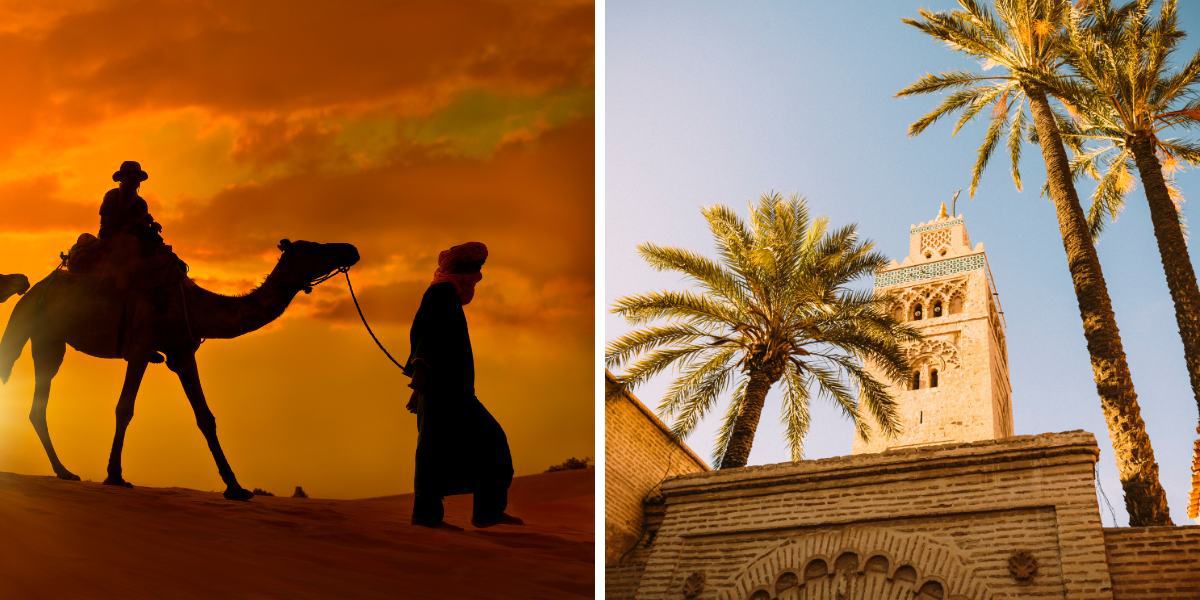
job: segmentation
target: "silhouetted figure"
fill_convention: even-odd
[[[279,244],[280,261],[257,289],[241,296],[226,296],[205,290],[187,277],[178,283],[176,299],[160,314],[134,312],[124,353],[118,351],[119,324],[129,297],[103,275],[58,269],[32,287],[15,306],[0,341],[0,380],[7,382],[17,359],[27,344],[31,346],[36,381],[30,419],[58,478],[69,480],[80,479],[62,464],[51,442],[46,416],[51,383],[62,364],[67,345],[93,357],[127,360],[125,379],[116,408],[116,426],[105,485],[131,487],[123,478],[121,460],[125,434],[134,414],[135,400],[151,354],[163,352],[168,368],[177,375],[226,487],[225,498],[248,501],[253,494],[238,483],[217,438],[216,419],[207,404],[195,356],[201,339],[230,339],[258,330],[279,317],[301,291],[310,291],[314,283],[341,269],[355,265],[360,257],[353,245],[282,240]]]
[[[12,275],[0,275],[0,303],[4,302],[13,295],[20,295],[25,293],[29,289],[30,284],[26,276],[21,274],[14,274]]]
[[[301,486],[295,486],[294,492],[292,496],[294,498],[308,498],[308,496]]]
[[[162,227],[150,215],[146,201],[138,195],[138,188],[149,176],[136,161],[124,161],[111,178],[120,185],[105,194],[100,210],[100,224],[99,237],[86,233],[81,235],[66,257],[66,266],[71,272],[101,274],[121,293],[126,294],[125,311],[121,316],[116,350],[132,359],[142,359],[128,354],[128,339],[138,337],[144,333],[128,330],[135,325],[165,327],[171,324],[163,320],[169,301],[178,300],[180,283],[186,278],[187,267],[164,242],[161,235]],[[163,357],[155,351],[145,358],[151,362],[163,362]],[[189,337],[184,329],[173,333],[179,338]]]
[[[124,161],[112,177],[113,181],[118,182],[119,187],[105,192],[100,211],[101,218],[99,236],[103,240],[110,240],[121,233],[135,235],[147,250],[164,242],[160,234],[162,228],[149,213],[147,202],[137,194],[141,183],[149,177],[137,161]]]
[[[483,278],[480,270],[487,257],[487,246],[478,242],[469,242],[444,251],[439,255],[438,268],[415,316],[410,334],[411,352],[405,368],[414,391],[407,408],[417,416],[419,434],[416,453],[415,492],[412,523],[420,526],[455,528],[444,523],[443,498],[448,495],[474,493],[473,524],[478,528],[501,524],[522,524],[521,520],[506,513],[508,489],[513,477],[512,459],[504,431],[475,395],[473,355],[463,306],[472,300],[476,284]]]

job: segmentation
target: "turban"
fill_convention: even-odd
[[[468,304],[473,298],[475,285],[483,278],[480,270],[488,255],[487,246],[480,242],[468,242],[450,248],[441,252],[438,259],[438,267],[434,274],[432,284],[448,282],[454,285],[460,301],[464,305]]]

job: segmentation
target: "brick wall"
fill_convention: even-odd
[[[646,504],[644,515],[644,535],[621,554],[617,559],[606,564],[605,575],[605,597],[611,599],[622,599],[634,597],[656,536],[665,512],[665,507],[661,502],[661,496],[656,496],[654,500]]]
[[[1200,526],[1183,527],[1160,527],[1105,529],[1104,534],[1114,600],[1200,600]]]
[[[891,570],[857,573],[862,585],[912,586],[906,597],[913,597],[923,585],[945,588],[932,597],[983,599],[992,598],[1059,598],[1108,600],[1113,597],[1093,479],[1098,450],[1091,433],[1071,432],[755,467],[676,477],[662,484],[665,511],[634,594],[614,597],[658,598],[679,597],[686,579],[694,573],[703,573],[706,585],[698,598],[740,600],[767,596],[818,558],[832,564],[845,558]],[[1038,562],[1038,575],[1030,582],[1019,582],[1009,573],[1009,559],[1026,551]],[[914,574],[912,582],[878,578],[878,572],[897,573],[903,568]],[[809,592],[829,583],[829,577],[814,579]]]
[[[630,551],[643,536],[644,501],[657,492],[660,482],[667,477],[709,470],[707,464],[684,444],[674,439],[665,425],[633,395],[618,390],[611,375],[606,374],[605,431],[605,465],[606,567],[609,571],[606,584],[611,592],[615,583],[640,576],[640,567]],[[618,562],[624,556],[626,560]]]

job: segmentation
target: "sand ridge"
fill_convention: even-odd
[[[282,598],[591,598],[594,590],[594,469],[518,477],[510,493],[510,512],[526,519],[527,526],[475,530],[469,524],[471,497],[459,496],[446,499],[447,521],[465,527],[463,532],[434,531],[409,525],[412,495],[355,500],[301,499],[261,496],[248,503],[229,502],[216,493],[177,488],[113,488],[90,482],[69,482],[47,477],[0,473],[0,598]]]

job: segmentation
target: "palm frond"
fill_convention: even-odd
[[[1124,207],[1124,199],[1131,186],[1132,178],[1129,166],[1130,157],[1128,153],[1123,153],[1109,162],[1107,169],[1103,174],[1092,196],[1092,202],[1086,217],[1090,235],[1094,241],[1098,239],[1108,222],[1115,222]]]
[[[1023,105],[1018,105],[1013,117],[1010,122],[1010,126],[1008,140],[1008,148],[1010,156],[1011,166],[1011,175],[1017,190],[1021,191],[1023,186],[1019,166],[1023,144],[1023,133],[1027,125],[1025,117],[1025,113]]]
[[[1008,117],[1008,106],[998,107],[991,120],[983,141],[977,151],[976,161],[972,170],[972,177],[969,189],[969,197],[974,197],[983,172],[987,165],[1002,134],[1002,128]]]
[[[691,324],[681,323],[673,323],[668,325],[648,327],[629,332],[606,344],[605,359],[606,367],[611,368],[619,367],[631,358],[639,354],[664,345],[680,343],[691,343],[705,337],[711,337],[715,343],[720,338],[703,329]]]
[[[694,323],[733,326],[740,322],[742,317],[736,309],[711,297],[692,292],[659,291],[640,294],[633,294],[618,299],[614,304],[613,312],[623,317],[632,324],[641,324],[657,319],[667,319],[686,320]]]
[[[682,438],[691,433],[731,381],[735,364],[730,364],[738,352],[736,348],[722,348],[711,353],[702,360],[693,361],[672,384],[658,407],[658,413],[665,421],[675,417],[671,429],[677,437]]]
[[[683,273],[691,277],[710,291],[721,296],[735,306],[745,306],[748,302],[743,284],[736,275],[717,262],[692,251],[648,243],[638,245],[638,252],[649,265],[659,271],[671,270]]]
[[[782,412],[781,419],[785,427],[785,436],[793,463],[804,459],[804,441],[809,429],[811,416],[809,410],[809,384],[802,372],[793,365],[789,365],[784,377],[785,389],[782,405]]]

